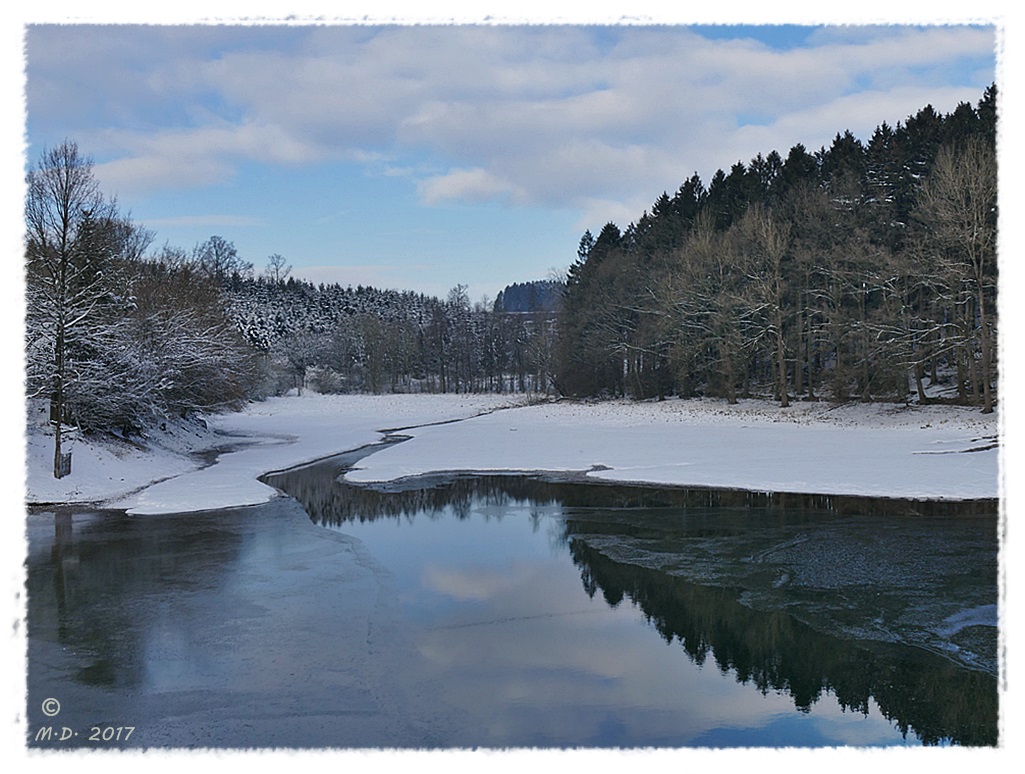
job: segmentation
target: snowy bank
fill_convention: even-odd
[[[72,474],[60,479],[53,478],[54,437],[52,429],[46,420],[46,405],[30,405],[26,439],[26,486],[28,503],[95,503],[126,495],[161,479],[179,476],[200,466],[192,454],[215,448],[226,441],[201,420],[179,421],[151,431],[143,437],[129,440],[110,437],[95,438],[83,436],[76,431],[65,431],[61,451],[72,453]]]
[[[689,401],[524,404],[522,399],[488,395],[437,395],[329,396],[310,394],[251,404],[243,412],[207,417],[208,429],[194,423],[153,432],[143,447],[75,442],[72,475],[58,481],[51,478],[52,439],[29,427],[28,502],[102,502],[140,514],[196,511],[266,502],[277,491],[257,481],[258,476],[379,441],[384,430],[401,429],[411,440],[387,447],[363,459],[346,478],[355,483],[381,482],[441,471],[581,471],[598,480],[769,491],[931,499],[996,498],[999,494],[998,416],[957,407],[800,403],[785,409],[763,401],[745,401],[733,406],[714,400]],[[184,452],[227,446],[214,464],[205,466]]]
[[[383,482],[438,471],[586,471],[591,478],[609,481],[728,488],[761,491],[931,499],[996,498],[999,493],[998,418],[975,410],[944,406],[898,406],[883,404],[833,406],[823,403],[799,403],[786,409],[761,401],[745,401],[733,406],[716,400],[659,402],[564,403],[530,406],[450,425],[411,430],[412,439],[367,457],[345,479],[355,483]]]
[[[241,412],[207,416],[204,423],[184,422],[153,430],[135,443],[77,438],[65,448],[73,453],[72,474],[59,480],[52,477],[53,441],[38,410],[30,415],[27,443],[27,499],[29,503],[79,502],[101,503],[140,514],[185,512],[263,503],[278,493],[257,480],[258,476],[382,440],[382,430],[471,417],[523,401],[517,397],[487,395],[445,395],[331,396],[308,393],[300,397],[273,398],[249,405]],[[191,453],[216,450],[223,449],[213,465],[206,466]]]

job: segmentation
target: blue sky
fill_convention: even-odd
[[[471,299],[492,296],[508,283],[543,278],[573,262],[580,234],[612,220],[624,228],[665,191],[672,193],[695,171],[707,183],[716,170],[776,149],[783,155],[798,141],[814,151],[848,128],[864,140],[882,120],[894,124],[928,104],[945,113],[964,100],[975,104],[996,77],[997,28],[984,22],[954,25],[924,22],[917,25],[682,26],[352,25],[31,25],[25,37],[26,158],[31,164],[44,147],[72,138],[94,161],[101,186],[163,243],[190,249],[213,234],[225,237],[260,271],[272,253],[284,255],[295,275],[318,281],[409,289],[442,296],[456,283],[468,284]]]

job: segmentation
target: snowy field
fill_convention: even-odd
[[[580,471],[600,480],[738,488],[752,490],[938,499],[997,497],[999,492],[998,416],[957,407],[798,403],[785,410],[764,401],[744,401],[734,406],[716,400],[651,402],[549,403],[526,405],[522,398],[480,395],[329,396],[306,394],[251,404],[244,412],[207,417],[206,424],[188,423],[156,431],[142,445],[73,441],[73,475],[57,481],[50,476],[52,441],[38,415],[28,429],[28,502],[100,502],[141,514],[196,511],[264,502],[277,493],[256,479],[261,475],[381,440],[383,430],[401,429],[411,439],[367,456],[347,478],[354,482],[382,482],[438,471]],[[204,464],[186,452],[223,449],[214,464]]]

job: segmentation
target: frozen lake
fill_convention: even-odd
[[[256,507],[180,515],[133,517],[118,512],[29,514],[29,743],[41,747],[617,747],[876,746],[934,744],[994,745],[997,741],[997,519],[994,506],[948,505],[930,509],[892,501],[810,498],[783,503],[765,497],[504,476],[418,479],[369,490],[338,483],[340,470],[360,456],[353,453],[269,479],[293,496]],[[58,699],[61,713],[49,719],[42,710],[46,698]]]

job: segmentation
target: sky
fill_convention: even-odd
[[[493,25],[483,17],[456,17],[457,25],[379,14],[363,24],[309,16],[281,25],[282,14],[247,24],[241,16],[173,16],[172,24],[114,16],[92,25],[80,15],[24,20],[25,163],[33,164],[43,149],[71,138],[94,161],[96,178],[134,220],[154,232],[154,248],[168,244],[189,250],[212,235],[223,236],[261,273],[272,253],[284,256],[294,275],[315,281],[413,290],[443,297],[455,284],[467,284],[471,300],[491,298],[507,284],[549,277],[568,268],[584,230],[596,233],[610,220],[625,229],[665,191],[671,195],[695,172],[706,184],[716,171],[777,149],[783,156],[798,142],[814,152],[846,129],[865,141],[882,121],[895,125],[928,104],[945,114],[964,101],[975,104],[998,75],[999,28],[992,18],[953,23],[943,15],[875,25],[811,21],[798,24],[715,24],[687,25],[655,15],[631,20],[602,15],[569,24],[539,24],[528,16]]]

